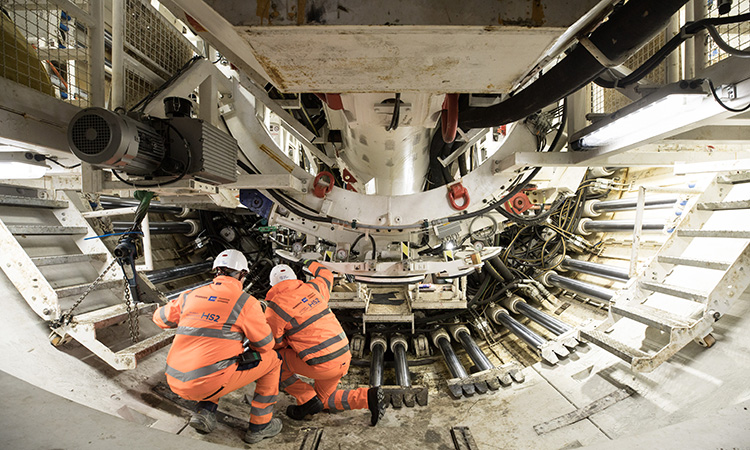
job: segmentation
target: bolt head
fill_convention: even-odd
[[[719,312],[714,312],[713,315],[714,320],[718,321],[720,319],[721,315]]]

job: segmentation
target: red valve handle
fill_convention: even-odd
[[[457,210],[463,210],[468,207],[470,202],[470,198],[468,190],[460,183],[456,183],[448,188],[449,189],[448,196],[449,201],[452,207]],[[459,206],[456,202],[457,199],[463,199],[463,203]]]
[[[318,174],[315,178],[313,182],[313,195],[319,198],[323,198],[333,189],[334,183],[334,176],[330,172],[324,171]],[[325,181],[321,182],[324,178],[328,179]]]

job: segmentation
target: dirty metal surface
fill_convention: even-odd
[[[538,435],[542,435],[574,423],[587,418],[592,415],[605,409],[624,399],[629,397],[635,393],[633,389],[626,385],[624,388],[617,390],[606,396],[572,412],[556,418],[550,421],[535,425],[534,429]]]
[[[310,427],[308,428],[302,428],[299,433],[297,440],[294,445],[300,444],[296,447],[300,450],[318,450],[321,446],[321,441],[324,430],[322,427]]]
[[[469,427],[463,426],[453,426],[450,430],[454,445],[456,450],[478,450],[478,447],[470,431]]]
[[[153,392],[185,409],[192,411],[194,410],[196,402],[183,399],[179,396],[171,391],[167,385],[163,383],[159,383],[153,388]],[[246,430],[248,426],[248,421],[217,411],[216,414],[217,421],[232,428]]]
[[[461,92],[490,93],[506,92],[527,73],[544,52],[563,32],[564,28],[480,27],[402,26],[398,27],[380,26],[361,27],[343,26],[320,27],[239,27],[235,29],[250,46],[256,58],[275,86],[285,92],[351,93],[374,92],[400,92],[405,91],[438,93]]]
[[[206,0],[210,6],[234,26],[277,26],[325,25],[438,25],[519,26],[532,28],[541,27],[569,27],[601,0],[521,1],[489,2],[481,0],[467,0],[459,3],[449,0],[416,1],[384,0],[372,3],[353,0],[319,0],[313,1],[281,0],[256,0],[252,1],[236,0]]]

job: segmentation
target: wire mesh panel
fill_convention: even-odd
[[[750,23],[746,22],[733,24],[721,25],[716,27],[721,37],[732,47],[747,50],[750,45]],[[708,67],[730,56],[718,47],[712,39],[709,39],[706,48],[706,63]],[[750,0],[733,0],[730,12],[723,16],[733,16],[750,12]],[[707,5],[708,17],[719,17],[718,8],[715,0],[707,0]]]
[[[187,39],[155,9],[148,3],[141,0],[127,0],[126,5],[125,38],[127,50],[131,53],[140,61],[162,77],[167,78],[174,73],[181,67],[195,54],[195,50]]]
[[[124,95],[125,99],[125,108],[129,109],[135,105],[141,99],[147,96],[151,92],[155,90],[158,86],[150,82],[133,70],[125,69],[125,91]]]
[[[604,89],[592,83],[591,88],[591,112],[599,114],[610,114],[633,102],[625,96],[614,89]],[[625,61],[624,65],[633,71],[640,66],[666,43],[664,33],[660,33]],[[656,85],[661,85],[666,84],[667,77],[666,62],[660,64],[644,78],[644,82]]]
[[[82,107],[88,106],[91,87],[91,73],[89,65],[89,28],[82,21],[75,17],[76,11],[63,9],[53,3],[42,0],[0,0],[0,26],[3,30],[0,39],[0,76]],[[77,1],[73,3],[85,14],[88,10],[88,1]]]

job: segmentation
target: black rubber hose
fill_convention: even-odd
[[[492,265],[500,274],[506,282],[511,282],[516,278],[498,256],[493,257],[489,261]]]
[[[459,127],[464,130],[500,126],[523,118],[551,103],[559,100],[578,90],[599,76],[606,68],[595,59],[582,45],[578,45],[569,55],[530,85],[512,97],[496,105],[488,107],[463,109],[459,115]],[[665,27],[669,20],[688,0],[630,0],[611,14],[608,20],[600,25],[591,35],[589,39],[608,59],[615,61],[621,60],[635,51]]]

